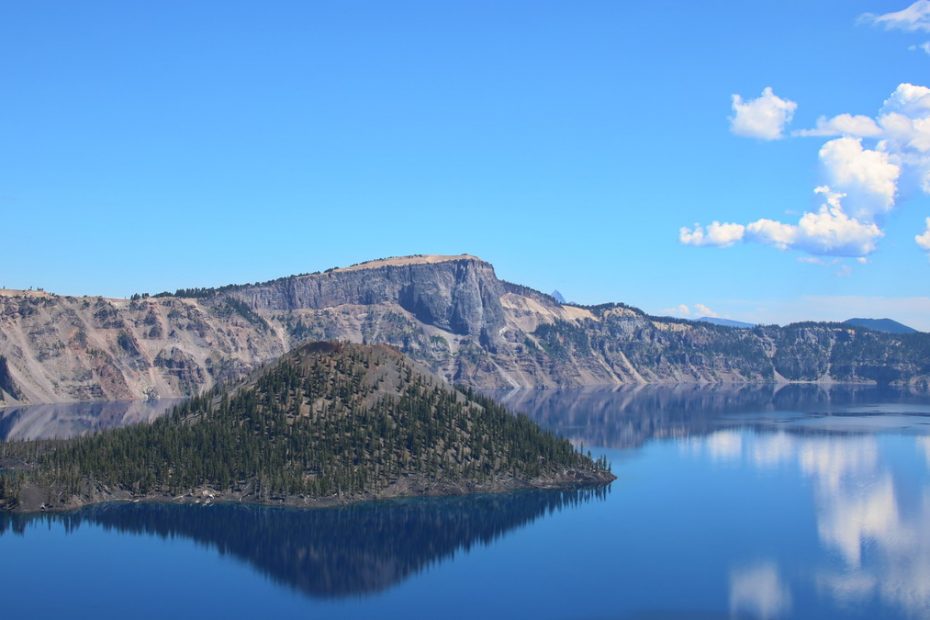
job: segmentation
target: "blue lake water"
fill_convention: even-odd
[[[930,397],[898,391],[790,386],[746,388],[659,387],[613,391],[533,391],[498,394],[506,403],[613,463],[618,480],[604,490],[390,501],[321,511],[241,506],[106,505],[58,516],[0,516],[0,590],[4,617],[184,618],[188,617],[447,618],[930,618]],[[0,410],[0,437],[13,438],[99,429],[87,407],[77,412],[62,406],[55,410]]]

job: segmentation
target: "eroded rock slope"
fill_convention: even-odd
[[[930,376],[930,334],[890,335],[839,324],[802,324],[739,329],[651,316],[620,303],[585,308],[561,303],[547,295],[497,279],[492,265],[475,257],[465,256],[419,256],[380,260],[326,272],[287,277],[264,283],[182,291],[177,294],[128,300],[97,297],[66,297],[42,292],[0,291],[0,397],[5,403],[191,396],[219,382],[236,379],[304,341],[324,339],[391,344],[449,381],[485,388],[602,385],[637,383],[700,383],[788,381],[900,383],[926,385]]]

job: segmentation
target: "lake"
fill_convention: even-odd
[[[55,618],[75,614],[100,618],[226,617],[403,618],[930,618],[930,396],[868,387],[769,386],[740,388],[683,386],[570,391],[521,391],[496,394],[502,401],[597,455],[607,454],[619,479],[606,489],[567,492],[547,491],[468,497],[398,500],[331,509],[308,510],[232,505],[190,506],[139,504],[96,506],[64,515],[0,516],[0,590],[4,617]],[[0,409],[0,438],[15,439],[74,434],[150,419],[169,404],[97,404]]]

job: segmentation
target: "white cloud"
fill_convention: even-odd
[[[737,135],[768,140],[776,140],[783,137],[785,126],[790,123],[797,106],[795,102],[776,96],[771,87],[766,87],[759,98],[746,100],[737,94],[732,95],[732,109],[734,114],[730,119],[731,123],[730,127],[732,132]]]
[[[694,304],[694,307],[697,315],[701,317],[717,318],[721,316],[709,307],[700,303]]]
[[[930,31],[930,0],[918,0],[902,10],[877,15],[870,13],[866,13],[860,16],[860,21],[875,24],[888,29],[897,29],[907,31]]]
[[[871,219],[877,213],[888,211],[894,206],[897,189],[897,181],[901,173],[900,167],[891,162],[888,152],[863,148],[859,138],[844,137],[829,141],[823,145],[819,152],[819,156],[825,167],[828,178],[833,186],[851,196],[857,203],[857,217]]]
[[[899,85],[889,98],[884,102],[878,121],[882,129],[882,139],[877,146],[885,151],[903,168],[906,184],[930,194],[930,88],[913,84],[905,83]]]
[[[894,207],[902,180],[909,178],[908,186],[917,187],[930,194],[930,88],[902,82],[884,102],[875,118],[862,115],[841,114],[830,118],[820,117],[815,128],[796,131],[794,136],[843,136],[838,140],[832,140],[823,145],[819,153],[829,182],[835,188],[848,194],[852,214],[861,219],[869,219]],[[874,149],[863,147],[861,139],[875,139]],[[926,47],[930,53],[930,41]]]
[[[850,217],[844,212],[841,202],[843,195],[836,193],[825,187],[818,187],[815,192],[826,195],[826,201],[817,213],[806,213],[801,217],[797,228],[798,236],[794,243],[795,247],[813,254],[823,254],[845,256],[865,256],[875,250],[875,241],[884,235],[875,224],[867,224]]]
[[[886,138],[885,148],[891,147],[898,151],[906,151],[910,149],[922,154],[930,151],[930,117],[912,118],[900,113],[893,112],[884,115],[879,118],[883,130],[883,134]]]
[[[798,227],[793,225],[786,224],[773,220],[763,218],[749,224],[747,227],[750,239],[771,245],[783,250],[787,249],[793,245],[796,241],[798,236]]]
[[[743,225],[730,223],[722,223],[715,221],[705,228],[696,223],[692,230],[687,227],[680,228],[679,235],[680,242],[686,245],[724,247],[732,245],[743,238],[746,229]]]
[[[909,115],[915,115],[923,113],[930,112],[930,88],[909,83],[900,83],[892,94],[883,104],[882,112],[898,112]]]
[[[816,255],[862,257],[875,251],[877,240],[884,235],[876,224],[859,220],[846,214],[841,203],[845,195],[833,191],[828,187],[816,187],[815,192],[825,196],[825,201],[818,211],[804,213],[796,225],[763,218],[745,225],[712,223],[706,230],[697,223],[693,229],[681,228],[680,239],[683,244],[704,246],[726,246],[741,240],[760,242],[783,250],[794,249]]]
[[[929,252],[930,252],[930,216],[926,220],[926,229],[922,234],[915,236],[915,240],[919,247]]]
[[[924,43],[912,45],[908,47],[909,51],[916,51],[920,50],[929,55],[930,55],[930,41]]]
[[[815,128],[795,131],[793,135],[804,137],[850,136],[855,137],[878,137],[881,133],[881,129],[871,117],[863,115],[854,115],[845,113],[829,118],[822,116],[818,118]]]
[[[693,316],[699,318],[718,318],[722,316],[704,303],[696,303],[690,306],[683,303],[676,306],[662,308],[659,312],[661,316],[675,316],[684,318],[688,318]]]
[[[796,131],[791,135],[829,138],[817,151],[826,183],[814,191],[824,195],[824,202],[817,210],[803,213],[796,223],[765,217],[746,223],[714,223],[706,228],[699,224],[680,229],[679,240],[686,245],[726,247],[741,241],[759,242],[782,250],[795,249],[812,255],[855,258],[864,264],[866,256],[874,252],[881,237],[884,217],[896,207],[902,194],[920,191],[930,194],[930,87],[901,82],[884,102],[875,117],[846,113],[819,118],[814,128]],[[796,107],[795,103],[777,98],[768,87],[760,98],[746,102],[736,95],[733,100],[734,112],[732,130],[736,133],[774,139],[781,136]],[[925,250],[929,241],[925,233],[917,236],[917,241]],[[837,274],[848,275],[852,271],[848,265],[841,265]],[[891,23],[882,15],[878,23]]]

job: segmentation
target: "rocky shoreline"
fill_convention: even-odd
[[[238,503],[299,508],[328,508],[373,501],[419,497],[460,496],[482,494],[499,494],[530,490],[574,489],[607,486],[617,478],[609,471],[594,471],[569,469],[555,475],[526,480],[508,477],[480,483],[470,482],[455,483],[430,480],[418,475],[403,476],[387,487],[376,493],[353,494],[318,497],[283,495],[259,496],[248,487],[241,490],[219,490],[208,487],[202,487],[178,496],[162,493],[134,494],[126,489],[112,489],[100,486],[79,495],[64,496],[53,489],[36,486],[26,486],[19,492],[17,502],[0,499],[0,512],[27,514],[47,512],[66,512],[93,505],[109,503],[155,503],[201,505],[224,503]]]

